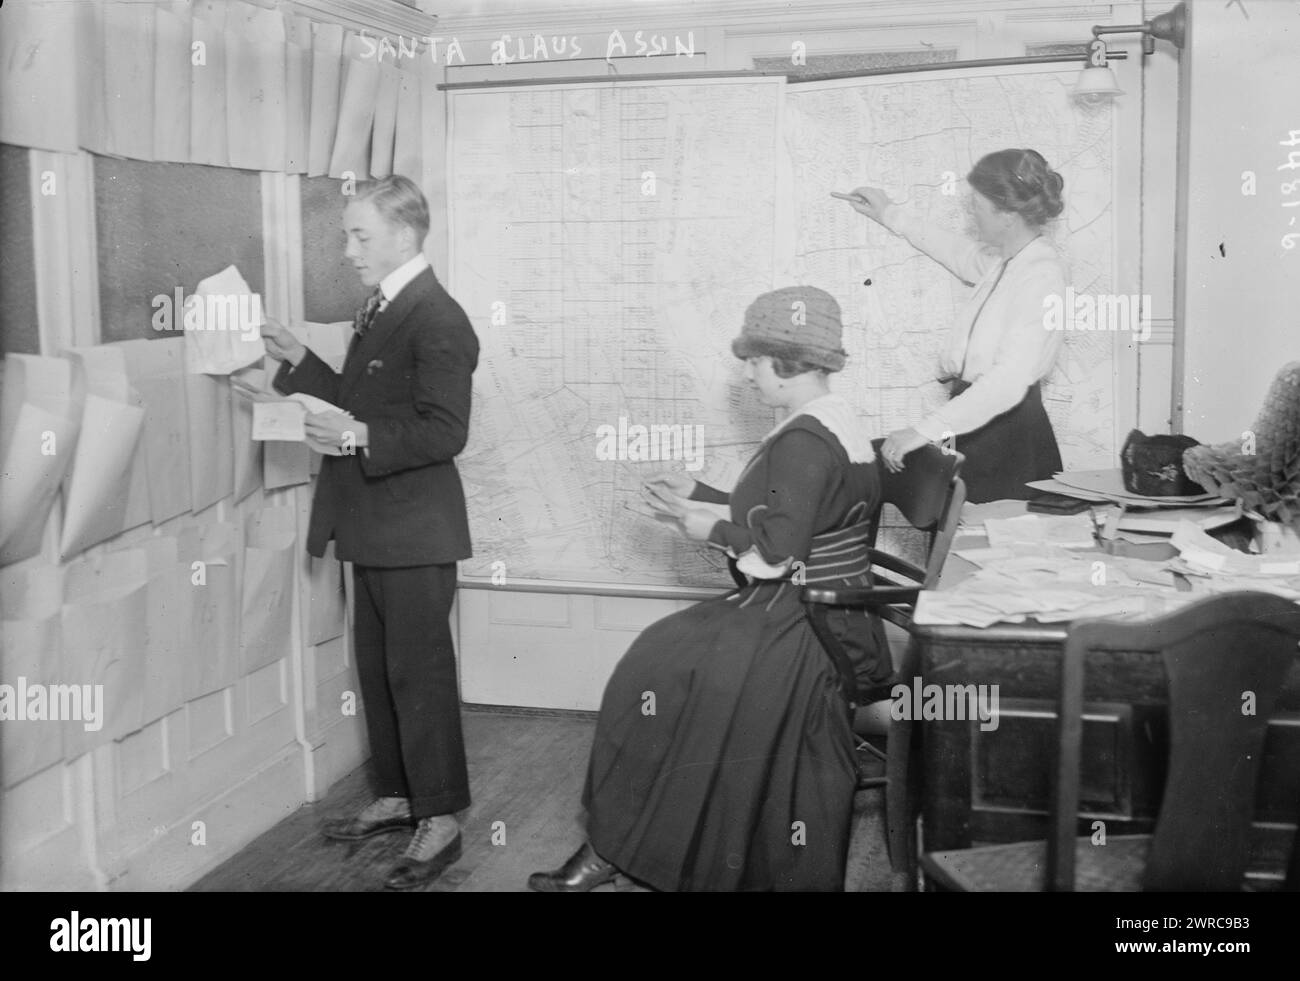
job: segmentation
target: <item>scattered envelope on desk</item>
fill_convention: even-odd
[[[1180,558],[1195,570],[1228,576],[1251,576],[1264,575],[1291,576],[1300,574],[1300,558],[1249,554],[1237,551],[1211,537],[1201,528],[1189,521],[1182,521],[1170,541],[1180,552]]]
[[[1067,516],[1028,514],[1014,518],[996,519],[992,518],[985,521],[990,547],[994,548],[1016,544],[1057,545],[1068,548],[1092,548],[1095,544],[1095,526],[1090,512]]]

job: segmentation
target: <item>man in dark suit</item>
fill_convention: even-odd
[[[456,584],[456,561],[471,556],[464,494],[454,459],[466,444],[478,343],[466,314],[437,281],[421,250],[429,225],[428,205],[418,187],[405,177],[392,177],[359,187],[343,216],[347,255],[366,284],[377,288],[356,317],[354,334],[340,375],[274,321],[262,329],[269,354],[283,361],[272,384],[282,393],[304,392],[335,404],[348,413],[312,413],[305,424],[310,443],[326,455],[317,483],[309,527],[308,550],[318,557],[333,538],[338,559],[354,563],[354,644],[378,797],[355,817],[327,824],[326,836],[351,841],[414,826],[411,844],[385,880],[388,888],[409,889],[428,883],[460,855],[460,830],[453,813],[470,805],[453,646],[448,619]]]

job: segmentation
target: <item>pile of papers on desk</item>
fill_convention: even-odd
[[[996,623],[1020,623],[1031,617],[1041,623],[1060,622],[1086,617],[1132,618],[1158,615],[1175,609],[1195,598],[1193,593],[1177,590],[1172,572],[1162,563],[1075,550],[1063,547],[1034,544],[958,550],[954,554],[981,567],[978,571],[951,589],[923,591],[918,598],[913,622],[923,625],[965,625],[983,627]]]
[[[1196,592],[1224,592],[1250,589],[1271,592],[1300,602],[1300,553],[1288,552],[1253,554],[1237,551],[1214,539],[1190,522],[1184,522],[1173,535],[1172,542],[1179,550],[1179,557],[1166,564],[1171,570],[1188,578]]]
[[[1089,548],[1085,536],[1092,519],[1087,514],[1070,517],[1078,527],[1063,527],[1056,516],[985,517],[989,546],[955,548],[951,554],[978,567],[978,571],[951,588],[921,592],[913,619],[918,625],[962,625],[985,627],[995,623],[1019,623],[1031,618],[1043,624],[1089,617],[1140,618],[1164,614],[1212,593],[1257,589],[1300,601],[1300,552],[1256,555],[1236,551],[1209,536],[1200,526],[1184,519],[1168,540],[1180,553],[1173,559],[1150,560],[1114,555]],[[986,514],[1010,514],[1010,510],[984,505]],[[1054,542],[1045,535],[1049,528],[1056,537]]]
[[[1168,539],[1183,520],[1190,521],[1207,531],[1230,524],[1242,517],[1241,504],[1227,501],[1208,493],[1186,496],[1149,497],[1130,492],[1124,487],[1121,469],[1084,471],[1065,471],[1048,480],[1029,482],[1028,487],[1085,501],[1096,506],[1095,511],[1104,528],[1103,537],[1138,543],[1149,543]]]

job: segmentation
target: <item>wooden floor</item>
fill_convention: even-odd
[[[524,892],[530,872],[558,867],[584,838],[580,797],[595,720],[594,716],[473,708],[463,713],[473,805],[460,815],[464,855],[425,890],[459,892]],[[326,818],[351,815],[371,799],[363,767],[338,782],[323,801],[305,806],[190,887],[195,891],[383,891],[383,876],[408,843],[408,834],[395,833],[352,844],[328,841],[317,830]],[[857,793],[846,885],[850,891],[886,891],[899,886],[889,871],[882,827],[883,791],[871,790]],[[596,892],[647,891],[623,876]]]

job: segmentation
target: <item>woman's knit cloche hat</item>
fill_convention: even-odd
[[[844,367],[847,356],[842,347],[841,307],[829,293],[811,286],[791,286],[763,294],[754,300],[746,311],[741,333],[732,343],[733,354],[740,359],[766,355],[809,364],[836,372]]]

